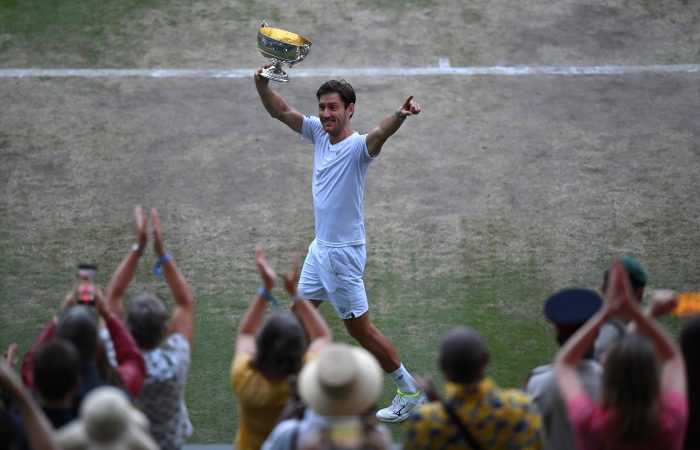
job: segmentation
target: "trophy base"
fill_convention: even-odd
[[[285,72],[280,68],[274,67],[276,66],[272,66],[262,70],[261,75],[262,76],[271,80],[279,82],[289,82],[289,78],[286,72]]]

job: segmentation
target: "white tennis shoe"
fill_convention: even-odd
[[[419,391],[414,394],[406,394],[397,389],[397,394],[389,407],[379,410],[376,414],[377,419],[384,422],[401,422],[407,419],[414,410],[421,405],[427,402],[427,397],[423,392]]]

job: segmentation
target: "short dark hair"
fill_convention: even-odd
[[[459,326],[448,331],[442,341],[440,355],[440,365],[447,379],[455,383],[468,384],[474,383],[481,380],[483,375],[483,371],[489,360],[489,354],[484,342],[480,335],[475,331],[467,327]]]
[[[98,331],[98,320],[96,314],[92,308],[82,305],[74,305],[63,312],[60,317],[57,326],[55,336],[66,340],[72,343],[78,352],[81,362],[90,362],[94,360],[99,342]]]
[[[56,338],[42,345],[35,354],[34,359],[33,373],[36,386],[39,393],[43,399],[51,401],[59,401],[64,399],[79,382],[81,364],[78,352],[72,343],[64,339]]]
[[[283,378],[299,372],[303,363],[303,356],[307,347],[307,342],[305,332],[296,317],[287,311],[269,317],[258,332],[255,339],[257,353],[251,364],[253,368],[272,378]]]
[[[156,295],[151,293],[139,293],[130,302],[127,309],[126,318],[126,323],[127,327],[141,349],[149,350],[158,346],[164,337],[167,326],[167,307],[164,301]]]
[[[318,101],[322,95],[334,92],[338,93],[346,110],[350,104],[356,103],[356,95],[352,85],[343,79],[340,80],[330,80],[324,83],[318,90],[316,94]]]

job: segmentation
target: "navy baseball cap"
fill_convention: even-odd
[[[580,288],[568,288],[559,291],[549,297],[545,303],[545,316],[562,331],[571,331],[580,327],[598,311],[602,305],[603,300],[598,293],[592,290]]]

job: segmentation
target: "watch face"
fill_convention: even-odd
[[[139,253],[141,253],[141,250],[138,244],[133,244],[132,247],[132,251]]]

